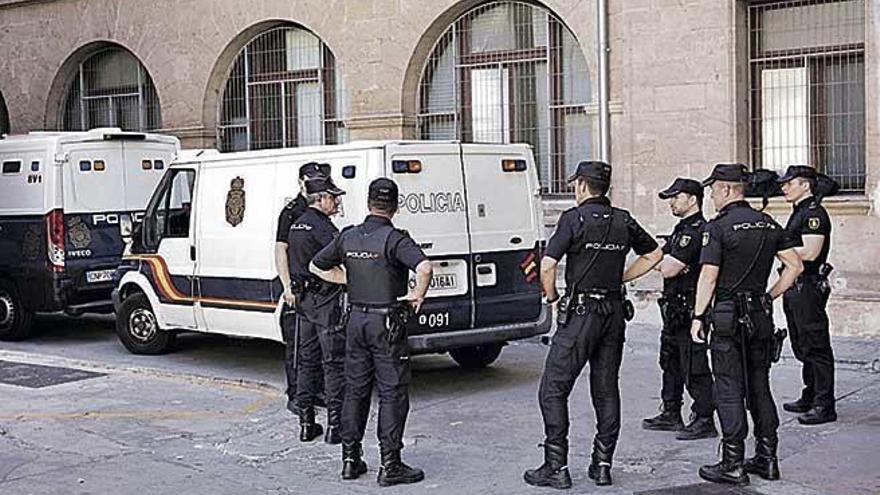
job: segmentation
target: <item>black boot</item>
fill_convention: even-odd
[[[525,471],[523,475],[525,482],[533,486],[550,487],[558,489],[566,489],[571,488],[572,483],[569,471],[567,465],[568,450],[567,445],[556,445],[548,442],[544,444],[544,463],[538,468]]]
[[[681,431],[684,427],[681,415],[681,402],[664,402],[659,415],[642,420],[642,428],[647,430],[658,431]]]
[[[700,477],[710,482],[740,485],[747,485],[749,482],[749,478],[743,467],[744,451],[744,442],[740,441],[722,441],[722,457],[721,461],[713,465],[705,465],[700,468],[699,473]]]
[[[715,437],[719,436],[716,429],[713,416],[701,417],[693,414],[691,418],[691,422],[681,431],[676,435],[676,439],[681,440],[695,440]]]
[[[342,453],[343,461],[342,478],[345,480],[352,480],[356,479],[367,472],[367,466],[361,457],[363,456],[362,447],[360,442],[355,442],[351,444],[342,443]]]
[[[402,462],[400,452],[400,450],[387,450],[381,452],[382,464],[380,467],[377,480],[380,486],[391,486],[399,484],[407,484],[418,483],[424,479],[424,472],[420,469],[411,467]]]
[[[834,406],[816,406],[797,418],[799,423],[803,425],[818,425],[837,421],[837,414]]]
[[[323,427],[315,422],[315,410],[311,407],[307,407],[305,408],[301,408],[299,415],[300,423],[300,442],[310,442],[323,434]]]
[[[755,456],[745,461],[744,468],[747,473],[756,474],[767,480],[778,480],[780,477],[777,454],[778,437],[756,437]]]
[[[325,443],[333,445],[339,444],[342,442],[341,435],[341,411],[338,409],[328,409],[327,414],[327,426],[324,438]]]
[[[607,444],[595,438],[593,445],[592,459],[588,469],[588,477],[593,480],[597,486],[607,486],[612,484],[611,471],[613,454],[615,449],[616,443],[611,443]]]
[[[813,406],[812,401],[806,400],[802,397],[795,401],[789,402],[783,404],[783,409],[788,412],[795,413],[805,413],[810,410]]]

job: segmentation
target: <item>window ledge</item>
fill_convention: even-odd
[[[867,196],[861,195],[842,195],[827,198],[822,201],[822,204],[831,215],[864,216],[868,215],[872,210],[873,205],[871,200]],[[771,198],[765,211],[772,214],[788,214],[791,210],[791,205],[782,198]],[[749,202],[756,208],[760,208],[762,201],[757,198],[749,198]]]

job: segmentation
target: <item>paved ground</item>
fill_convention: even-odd
[[[521,480],[521,472],[540,463],[541,422],[536,402],[537,387],[546,347],[533,341],[510,345],[490,369],[463,372],[446,355],[415,358],[412,409],[406,435],[405,460],[426,470],[428,479],[420,485],[379,490],[374,480],[376,463],[375,420],[371,421],[365,448],[370,474],[358,482],[339,481],[339,449],[319,443],[301,444],[296,441],[296,424],[282,404],[281,346],[272,343],[193,335],[182,337],[177,352],[160,357],[131,356],[116,342],[109,318],[71,319],[50,316],[39,321],[40,336],[26,343],[0,343],[0,372],[24,378],[28,371],[17,362],[77,369],[50,378],[82,380],[36,388],[0,384],[0,493],[18,494],[237,493],[346,493],[531,494],[556,492],[528,487]],[[771,484],[755,478],[750,490],[724,493],[809,494],[880,494],[880,411],[880,340],[837,339],[839,423],[806,429],[785,412],[780,433],[783,481]],[[631,325],[622,372],[624,413],[623,432],[615,462],[613,488],[596,489],[584,474],[593,427],[586,380],[580,382],[573,396],[572,469],[575,485],[571,493],[651,493],[706,494],[722,492],[701,483],[695,472],[699,465],[716,458],[717,440],[678,443],[669,434],[641,431],[639,419],[657,412],[659,380],[656,329],[648,324]],[[799,366],[789,354],[772,373],[778,402],[792,399],[798,393]]]

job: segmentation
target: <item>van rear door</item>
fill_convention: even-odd
[[[398,214],[395,218],[395,225],[408,231],[434,263],[434,277],[425,303],[409,329],[411,335],[472,328],[471,274],[470,239],[468,235],[467,201],[460,159],[460,145],[456,143],[403,143],[390,145],[386,149],[386,174],[398,184],[400,197]]]
[[[531,151],[527,145],[503,145],[463,144],[462,151],[464,176],[467,189],[473,262],[474,324],[475,328],[537,320],[541,312],[541,298],[539,271],[542,230],[538,179]]]

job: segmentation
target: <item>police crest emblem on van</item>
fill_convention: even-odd
[[[91,233],[87,225],[78,217],[73,217],[68,222],[68,237],[70,242],[75,249],[85,249],[90,245],[92,240]]]
[[[230,189],[227,194],[225,208],[226,216],[226,220],[231,226],[235,227],[242,222],[246,207],[244,185],[244,179],[240,177],[235,177],[231,182]]]

